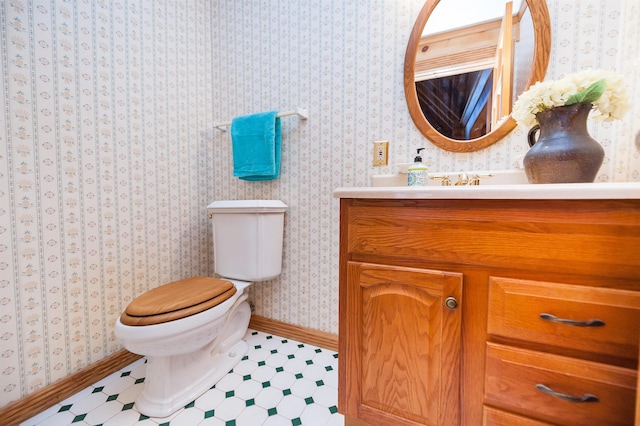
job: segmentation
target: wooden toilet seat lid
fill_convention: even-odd
[[[130,303],[121,317],[121,322],[126,325],[136,326],[157,324],[179,319],[202,312],[223,302],[235,294],[237,290],[231,281],[207,277],[197,276],[165,284],[155,288],[139,296]]]

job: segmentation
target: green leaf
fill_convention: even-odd
[[[565,103],[565,105],[572,105],[578,103],[590,103],[595,101],[600,98],[604,91],[606,87],[606,81],[604,78],[593,83],[580,93],[574,94],[569,97]]]

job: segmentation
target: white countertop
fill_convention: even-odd
[[[640,182],[622,182],[620,183],[585,183],[563,184],[517,184],[466,186],[433,186],[417,187],[401,186],[379,187],[344,187],[335,189],[333,193],[334,197],[339,198],[397,199],[640,199]]]

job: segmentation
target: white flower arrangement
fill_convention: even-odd
[[[578,103],[594,103],[591,116],[595,119],[601,121],[612,121],[616,119],[621,119],[630,108],[630,104],[622,76],[612,71],[590,69],[567,75],[560,80],[537,82],[519,96],[514,105],[512,116],[520,125],[531,127],[537,123],[536,113],[556,107],[570,105]]]

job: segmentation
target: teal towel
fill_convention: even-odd
[[[280,171],[281,125],[276,111],[265,112],[232,118],[231,131],[234,171],[233,175],[243,180],[256,181],[278,179]]]

